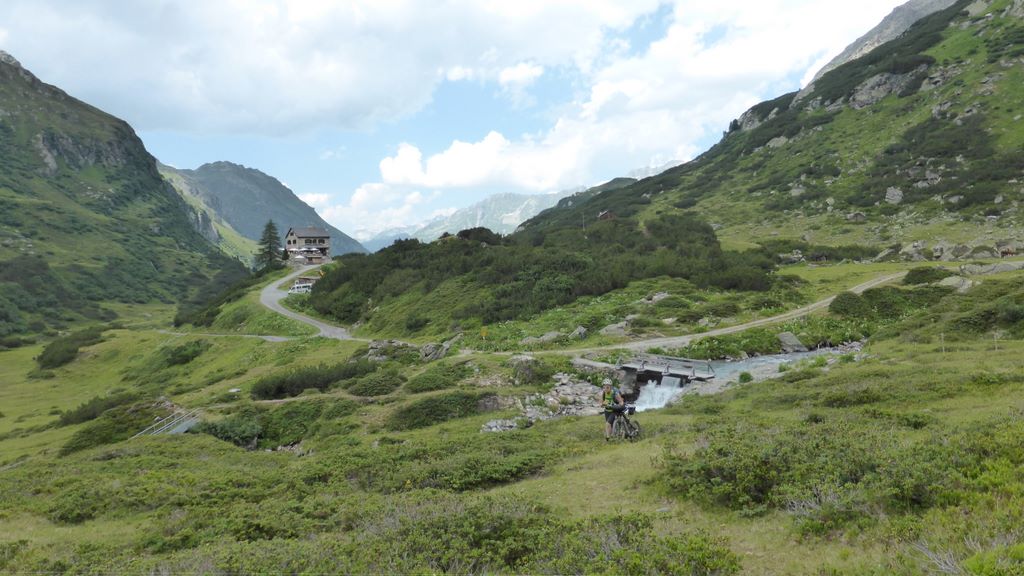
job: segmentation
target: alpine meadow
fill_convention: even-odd
[[[649,154],[652,170],[609,174],[545,146],[590,120],[571,147],[612,145],[593,153],[599,168],[672,132],[667,125],[631,125],[623,139],[601,118],[635,106],[650,94],[622,92],[545,132],[540,127],[646,55],[666,53],[674,34],[694,31],[714,54],[733,54],[732,35],[765,12],[661,2],[635,15],[624,7],[570,2],[514,10],[462,2],[400,16],[402,34],[437,25],[426,41],[393,42],[372,5],[229,2],[122,8],[14,1],[0,12],[0,47],[31,55],[0,53],[0,572],[7,574],[240,574],[1021,575],[1024,560],[1024,0],[913,0],[900,7],[797,89],[742,110],[687,162]],[[29,13],[74,36],[86,55],[58,55],[18,29]],[[558,34],[539,24],[528,48],[507,38],[535,13],[562,19]],[[221,53],[240,26],[269,48],[233,60]],[[502,14],[501,24],[447,28],[446,11]],[[592,60],[548,46],[588,42],[580,31],[600,16]],[[815,53],[794,76],[729,90],[746,94],[797,84]],[[45,82],[51,77],[122,114],[132,125]],[[74,66],[92,52],[116,59],[84,74]],[[296,98],[308,75],[342,78]],[[96,43],[58,15],[87,15]],[[344,171],[371,172],[341,200]],[[682,116],[717,113],[737,100],[689,107]],[[658,70],[659,83],[701,65]],[[454,144],[436,155],[423,150],[444,137]],[[667,152],[697,146],[683,140],[660,143]],[[339,21],[352,28],[316,35]],[[430,89],[397,101],[421,83]]]

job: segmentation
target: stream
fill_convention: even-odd
[[[723,361],[711,361],[716,376],[714,382],[720,385],[737,381],[741,372],[749,372],[757,380],[762,380],[778,374],[778,368],[781,364],[790,363],[819,356],[844,354],[856,350],[848,346],[826,348],[810,351],[758,356],[740,360]],[[653,381],[639,385],[639,394],[635,403],[638,412],[662,408],[681,395],[687,392],[692,386],[680,387],[680,380],[675,377],[665,377],[660,385]]]

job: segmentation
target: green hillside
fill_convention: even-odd
[[[194,213],[159,176],[154,161],[129,125],[44,83],[9,58],[0,63],[0,215],[0,336],[64,327],[80,318],[109,319],[114,315],[104,302],[138,303],[156,301],[171,303],[187,296],[219,274],[225,282],[245,274],[241,266],[222,255],[195,230]]]
[[[952,256],[957,244],[967,245],[960,258],[981,246],[989,254],[1002,242],[1019,249],[1024,171],[1024,28],[1020,4],[1005,0],[987,3],[964,0],[915,24],[903,36],[824,75],[798,99],[796,92],[759,104],[732,123],[722,141],[695,160],[639,182],[543,213],[522,226],[529,231],[572,225],[606,210],[643,219],[662,213],[692,210],[716,225],[720,237],[728,246],[747,246],[777,237],[831,245],[864,244],[882,248],[919,241],[921,257]]]

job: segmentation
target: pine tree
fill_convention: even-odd
[[[280,257],[282,250],[278,229],[273,220],[269,220],[264,228],[259,245],[260,249],[256,256],[256,270],[272,269],[280,266]]]

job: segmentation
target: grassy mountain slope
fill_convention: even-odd
[[[226,281],[245,273],[240,266],[221,255],[197,230],[197,216],[158,175],[155,162],[127,124],[38,80],[9,56],[0,59],[0,287],[0,334],[59,328],[82,317],[109,318],[111,313],[100,308],[103,301],[137,302],[181,300],[218,273]]]
[[[728,245],[748,245],[772,238],[808,239],[818,244],[859,244],[880,246],[921,241],[925,258],[938,246],[947,256],[955,243],[990,246],[1019,236],[1022,221],[1019,212],[1024,174],[1024,79],[1022,5],[1014,1],[971,2],[963,0],[918,22],[899,38],[822,76],[803,100],[791,94],[757,105],[733,123],[721,142],[695,160],[640,182],[543,214],[523,225],[526,230],[563,226],[608,210],[642,219],[679,210],[696,211],[719,227],[718,233]]]
[[[600,296],[629,286],[633,282],[656,277],[675,277],[688,286],[705,289],[768,291],[775,283],[767,274],[774,264],[769,257],[760,253],[741,254],[722,251],[710,227],[695,217],[685,215],[654,218],[642,223],[630,217],[596,221],[583,230],[579,225],[538,234],[535,230],[503,238],[484,228],[474,228],[426,245],[415,240],[400,241],[372,255],[345,256],[314,288],[309,300],[315,310],[345,323],[362,322],[372,333],[444,336],[457,332],[530,317],[589,296]],[[601,316],[594,315],[585,328],[600,329]]]
[[[225,222],[244,237],[257,242],[267,221],[273,219],[283,236],[291,227],[319,226],[327,229],[331,235],[333,255],[352,253],[362,253],[366,251],[357,241],[327,223],[318,215],[314,209],[303,202],[289,189],[276,179],[257,170],[223,161],[203,165],[194,170],[181,170],[162,165],[160,169],[172,181],[183,196],[194,196],[212,211],[213,220]]]
[[[687,396],[674,407],[638,415],[647,437],[636,444],[604,443],[600,417],[563,417],[505,433],[482,433],[481,426],[490,419],[515,417],[554,384],[548,375],[559,370],[582,380],[563,358],[541,356],[532,374],[520,371],[505,355],[476,354],[427,363],[401,353],[365,372],[325,381],[321,391],[298,392],[323,371],[366,354],[358,344],[310,338],[278,343],[239,338],[179,337],[144,329],[108,331],[42,388],[25,375],[39,346],[1,353],[0,426],[0,570],[141,572],[230,571],[541,573],[612,572],[710,574],[934,574],[937,559],[961,574],[1012,574],[1021,567],[1019,533],[1024,455],[1020,454],[1024,290],[1020,272],[972,278],[981,283],[962,295],[946,289],[923,307],[888,315],[862,354],[792,365],[774,379],[736,387],[716,396]],[[203,408],[206,424],[195,434],[125,440],[166,408],[157,394],[185,408]],[[256,391],[289,379],[299,385],[282,400],[261,400]],[[887,288],[891,304],[923,288]],[[834,277],[859,271],[857,264],[824,269]]]

